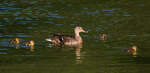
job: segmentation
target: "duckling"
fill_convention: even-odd
[[[137,47],[135,45],[133,46],[131,47],[133,48],[127,48],[126,51],[129,52],[136,52],[137,51]]]
[[[26,46],[34,46],[34,41],[32,40],[30,41],[25,43]]]
[[[24,43],[26,47],[30,47],[28,48],[26,49],[30,49],[31,52],[34,52],[34,41],[32,40],[28,42],[26,42]]]
[[[105,40],[107,36],[107,35],[103,33],[104,34],[100,34],[99,36],[100,40]]]
[[[46,39],[46,41],[49,41],[55,44],[59,44],[70,45],[74,45],[81,44],[83,41],[80,35],[78,34],[81,32],[88,33],[88,31],[83,30],[83,28],[78,26],[74,28],[75,36],[75,38],[72,37],[67,35],[62,35],[60,34],[54,35],[54,37]]]
[[[19,44],[20,43],[20,39],[18,38],[17,38],[10,40],[10,42],[8,43],[13,44]]]

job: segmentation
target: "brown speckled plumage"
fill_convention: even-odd
[[[84,32],[87,33],[87,31],[83,30],[82,27],[77,27],[74,29],[75,33],[75,38],[74,38],[71,36],[59,34],[55,34],[54,37],[47,39],[46,40],[51,42],[55,44],[61,44],[68,45],[72,45],[79,44],[83,42],[82,39],[79,34],[80,32]]]

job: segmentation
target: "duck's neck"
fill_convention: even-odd
[[[82,39],[80,35],[79,36],[79,32],[75,32],[75,39],[80,43],[82,43]]]

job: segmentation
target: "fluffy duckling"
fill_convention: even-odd
[[[32,40],[30,41],[25,43],[26,46],[34,46],[34,41]]]
[[[18,38],[17,38],[10,40],[10,42],[8,43],[13,44],[19,44],[20,43],[20,39]]]
[[[135,46],[131,46],[133,47],[131,48],[126,49],[127,52],[136,52],[137,51],[137,47],[134,45]]]
[[[25,46],[29,47],[31,48],[29,48],[31,52],[34,52],[34,41],[32,40],[28,42],[25,42]]]
[[[99,36],[100,40],[105,40],[107,36],[107,35],[103,33],[104,34],[100,34]]]

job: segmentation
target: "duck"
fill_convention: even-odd
[[[25,43],[26,46],[34,46],[34,41],[32,40],[30,41]]]
[[[53,43],[57,45],[57,44],[66,45],[73,45],[82,44],[83,42],[81,35],[80,37],[80,32],[88,33],[88,31],[85,31],[82,27],[78,26],[77,25],[74,29],[75,37],[70,36],[68,35],[56,34],[51,38],[46,39],[46,41],[52,42]]]
[[[19,44],[20,43],[20,39],[18,38],[17,38],[10,40],[10,42],[8,43],[13,44]]]

